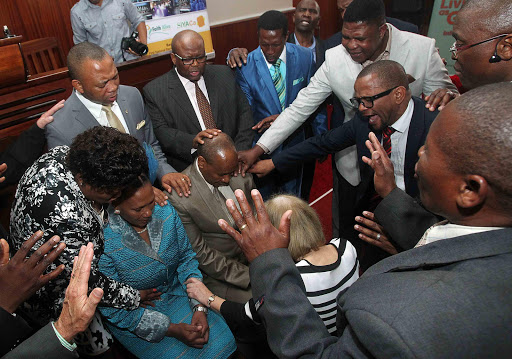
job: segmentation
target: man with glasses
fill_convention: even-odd
[[[231,137],[235,143],[237,150],[243,150],[251,147],[253,138],[253,132],[251,128],[253,124],[251,110],[244,94],[236,83],[235,79],[228,66],[212,65],[207,65],[204,41],[199,34],[191,30],[185,30],[180,32],[173,38],[171,59],[175,67],[165,74],[152,81],[144,87],[143,91],[148,111],[152,120],[155,133],[168,160],[178,171],[182,171],[193,162],[194,143],[199,143],[201,137],[211,136],[212,129],[219,129]]]
[[[414,166],[418,158],[418,149],[423,145],[430,126],[437,115],[437,111],[432,112],[425,108],[425,100],[411,96],[407,75],[401,65],[395,61],[381,60],[370,65],[360,72],[354,86],[356,96],[350,99],[353,107],[358,110],[353,118],[342,126],[321,135],[313,137],[276,155],[271,160],[258,161],[249,172],[264,176],[275,168],[279,173],[286,173],[299,163],[342,150],[352,145],[356,146],[362,182],[356,187],[355,202],[349,204],[357,214],[363,211],[373,211],[379,201],[379,197],[375,194],[373,183],[373,170],[362,162],[362,156],[372,157],[365,143],[371,130],[382,142],[393,164],[397,186],[415,198],[418,194],[418,188],[414,176]],[[359,254],[364,253],[360,258],[360,263],[363,270],[386,256],[385,252],[360,240],[354,240],[353,243]],[[340,202],[340,206],[348,205]]]
[[[464,88],[468,90],[487,84],[508,81],[512,81],[512,37],[512,2],[508,0],[474,1],[468,1],[462,6],[455,19],[452,35],[455,41],[450,50],[455,61],[454,68]]]
[[[342,101],[347,121],[353,117],[355,112],[350,102],[353,92],[356,76],[363,68],[374,62],[384,59],[394,60],[401,64],[407,73],[416,80],[409,85],[413,96],[429,95],[438,89],[450,89],[454,95],[457,92],[439,55],[433,39],[400,30],[386,23],[383,0],[356,0],[349,5],[346,11],[342,30],[343,38],[341,45],[327,51],[325,62],[317,71],[306,88],[301,91],[294,102],[279,116],[251,150],[239,154],[243,169],[247,169],[264,153],[270,153],[276,148],[297,128],[304,122],[332,92]],[[336,175],[337,182],[334,186],[333,204],[343,203],[343,207],[333,208],[333,233],[349,238],[357,236],[353,228],[355,223],[354,217],[361,214],[354,211],[355,194],[360,181],[360,177],[355,147],[350,147],[336,154],[336,161],[333,171]]]

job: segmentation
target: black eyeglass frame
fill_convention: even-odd
[[[367,108],[369,109],[373,107],[374,105],[374,101],[389,94],[395,89],[401,86],[399,85],[396,86],[373,96],[359,97],[354,97],[349,100],[354,108],[358,109],[361,103]],[[370,103],[369,107],[365,102],[366,101],[369,105]]]
[[[205,63],[207,60],[207,56],[206,54],[198,57],[190,58],[184,58],[177,54],[178,53],[173,52],[173,53],[177,58],[181,60],[184,65],[189,66],[193,64],[195,59],[195,62],[196,60],[198,64]]]

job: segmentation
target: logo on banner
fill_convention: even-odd
[[[163,25],[152,26],[146,25],[148,33],[148,36],[151,36],[153,34],[166,34],[171,32],[172,26],[169,24],[161,24]]]
[[[178,28],[185,28],[195,26],[201,27],[205,26],[205,21],[204,16],[200,15],[202,16],[197,17],[196,20],[191,20],[178,22],[177,25]]]

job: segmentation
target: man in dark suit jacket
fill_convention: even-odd
[[[165,74],[152,81],[144,87],[143,92],[156,135],[169,162],[180,172],[193,162],[193,139],[202,131],[209,128],[217,128],[230,136],[234,140],[237,150],[247,149],[251,147],[253,138],[251,110],[243,93],[240,89],[228,67],[216,65],[206,65],[206,57],[203,38],[193,30],[184,30],[174,37],[172,43],[173,52],[171,57],[175,67]],[[208,109],[202,109],[198,104],[197,96],[201,96],[206,98]],[[205,119],[206,114],[201,111],[208,111],[213,117],[215,127],[211,127]],[[200,89],[201,94],[197,93],[196,86]]]
[[[418,190],[414,176],[414,166],[418,158],[418,150],[423,145],[429,129],[437,114],[425,108],[425,103],[421,98],[411,97],[407,76],[402,66],[396,62],[388,60],[381,60],[370,65],[361,71],[354,85],[356,96],[353,101],[359,104],[359,109],[354,118],[342,126],[331,130],[324,134],[310,138],[299,144],[273,156],[272,160],[266,160],[256,163],[251,172],[263,174],[274,168],[281,173],[286,173],[299,163],[314,158],[318,158],[330,153],[334,153],[350,146],[356,145],[361,177],[361,182],[356,188],[355,203],[346,201],[338,203],[340,213],[345,215],[340,219],[340,228],[356,247],[360,256],[364,247],[364,256],[360,257],[361,266],[364,270],[385,256],[384,252],[358,239],[354,226],[354,217],[365,210],[373,210],[377,202],[373,186],[373,170],[362,162],[362,156],[370,157],[370,153],[365,144],[370,131],[375,131],[380,141],[386,128],[392,128],[396,131],[388,137],[391,145],[390,157],[395,163],[397,179],[400,179],[400,187],[412,196],[417,196]]]
[[[246,225],[240,234],[222,221],[221,226],[237,240],[249,260],[253,295],[260,303],[258,313],[266,328],[270,349],[281,358],[504,358],[512,352],[512,294],[510,280],[512,273],[512,187],[510,180],[511,157],[502,154],[512,152],[512,140],[506,132],[512,110],[512,83],[499,83],[481,87],[466,93],[449,103],[440,113],[431,128],[417,164],[417,174],[421,200],[427,209],[447,219],[427,231],[415,248],[401,243],[407,250],[384,260],[371,268],[338,299],[338,339],[329,335],[307,299],[300,276],[286,249],[290,212],[284,214],[279,230],[272,227],[264,212],[259,196],[253,196],[259,214],[257,220],[246,209],[241,193],[237,193],[244,215],[239,214],[232,202],[226,203],[239,227]],[[379,185],[379,176],[393,176],[392,166],[377,138],[371,134],[372,158],[367,160],[375,169],[376,188],[382,197],[395,196],[400,190],[384,191]],[[384,226],[409,225],[408,218],[393,217]]]

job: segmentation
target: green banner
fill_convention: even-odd
[[[447,67],[450,74],[455,74],[453,67],[454,62],[451,58],[451,54],[449,49],[455,41],[453,37],[451,36],[455,17],[460,8],[465,1],[466,0],[435,0],[432,13],[429,29],[428,36],[436,39],[436,45],[442,58],[444,58],[447,62]]]

